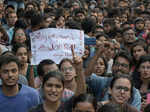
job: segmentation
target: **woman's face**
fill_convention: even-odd
[[[63,28],[65,25],[65,19],[62,15],[61,18],[60,16],[56,23],[56,27],[61,28]]]
[[[88,102],[81,102],[77,103],[77,104],[74,110],[72,111],[75,112],[95,112],[94,106],[90,103]]]
[[[46,100],[50,102],[54,102],[54,103],[58,101],[60,101],[60,99],[61,99],[64,88],[63,83],[61,81],[54,77],[52,77],[48,79],[45,83],[43,89],[45,97],[45,101]]]
[[[23,30],[24,29],[19,29],[15,32],[15,36],[14,39],[15,37],[14,41],[17,43],[24,43],[26,40],[26,36]]]
[[[141,78],[141,79],[145,80],[146,79],[150,79],[150,62],[149,61],[145,61],[147,62],[144,62],[140,65],[139,70]]]
[[[110,93],[112,97],[112,102],[114,102],[118,104],[122,104],[127,102],[131,96],[131,84],[129,80],[125,78],[120,78],[116,80],[112,88],[111,90],[110,88]]]
[[[63,62],[61,66],[61,70],[64,74],[65,81],[72,81],[76,75],[75,70],[71,63],[68,61],[64,61],[66,62]]]
[[[22,64],[23,63],[27,63],[28,56],[27,49],[25,47],[21,47],[17,50],[16,55]]]
[[[95,74],[98,75],[103,75],[105,71],[106,67],[105,66],[104,60],[101,58],[99,58],[96,63],[95,68]]]

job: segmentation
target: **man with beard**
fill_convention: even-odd
[[[17,83],[19,77],[20,63],[17,57],[13,56],[1,56],[0,59],[0,77],[2,80],[2,85],[0,87],[0,106],[0,110],[3,112],[26,112],[31,108],[39,104],[40,102],[39,96],[38,92],[34,89],[24,85],[20,84]]]
[[[91,64],[90,62],[88,69],[87,67],[88,73],[86,70],[86,73],[85,73],[88,78],[87,81],[87,83],[92,92],[97,99],[97,100],[102,101],[107,101],[109,98],[109,94],[108,89],[110,85],[110,83],[113,77],[105,77],[97,76],[94,74],[92,74],[93,66],[95,63],[95,62],[101,54],[102,50],[102,48],[98,49],[98,50],[95,55],[91,61]],[[130,75],[130,71],[132,63],[132,61],[131,57],[127,52],[123,51],[119,52],[114,58],[114,60],[112,68],[112,76],[116,76],[122,74],[126,74]],[[130,101],[129,103],[133,106],[137,108],[139,110],[140,110],[141,102],[141,97],[139,91],[137,89],[133,88],[133,92],[131,96],[132,96]]]

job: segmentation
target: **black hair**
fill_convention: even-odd
[[[100,37],[104,36],[104,37],[108,39],[110,37],[108,35],[102,32],[98,33],[97,32],[96,39],[98,39]]]
[[[122,29],[122,35],[126,32],[130,30],[134,30],[133,29],[132,27],[129,27]]]
[[[122,50],[115,55],[113,65],[115,63],[118,57],[121,57],[126,59],[127,61],[128,59],[129,65],[130,69],[131,68],[133,63],[132,61],[132,57],[131,56],[128,52],[129,51],[123,50]]]
[[[133,55],[133,51],[136,46],[140,46],[145,50],[143,51],[147,52],[147,48],[146,50],[147,46],[146,41],[143,39],[140,39],[136,40],[133,44],[131,48],[131,54],[133,58],[134,63],[136,64],[137,59],[136,61],[134,57]]]
[[[122,34],[122,30],[120,29],[116,29],[116,36],[119,32],[119,34]]]
[[[112,8],[112,9],[108,11],[108,17],[111,18],[117,17],[121,15],[120,8]]]
[[[94,96],[93,96],[89,94],[81,94],[79,95],[74,97],[72,107],[74,110],[75,108],[76,107],[78,103],[83,102],[88,102],[92,104],[96,112],[97,108],[97,102]]]
[[[121,24],[121,28],[128,24],[130,26],[131,25],[131,21],[127,21]]]
[[[111,26],[114,26],[115,24],[114,19],[112,18],[105,18],[103,22],[103,25],[108,24]]]
[[[136,66],[136,69],[140,69],[139,68],[142,63],[149,61],[147,62],[150,62],[150,55],[144,55],[146,56],[141,56]]]
[[[11,9],[15,10],[15,7],[12,5],[7,5],[5,9],[6,10],[9,8],[13,8]]]
[[[12,48],[12,52],[16,55],[17,52],[19,48],[23,47],[24,49],[25,47],[28,53],[28,49],[26,45],[25,44],[17,43],[15,44],[14,44]]]
[[[32,17],[31,18],[31,27],[36,27],[40,25],[43,21],[43,16],[42,15],[38,13],[34,13]]]
[[[116,34],[116,27],[115,22],[113,18],[105,18],[103,22],[104,31],[109,37],[110,38],[114,38],[114,37]],[[105,26],[108,25],[110,26],[110,30],[105,30]]]
[[[80,9],[76,8],[78,9],[74,9],[73,13],[74,11],[74,16],[77,16],[78,13],[81,13],[85,15],[85,13],[84,9],[78,8]]]
[[[19,60],[16,56],[10,55],[4,55],[0,56],[0,69],[3,65],[8,64],[12,62],[16,63],[19,69],[20,69],[20,65],[21,65]]]
[[[125,79],[129,80],[131,85],[131,89],[130,93],[131,91],[131,96],[128,102],[131,102],[132,100],[133,90],[133,86],[134,86],[132,77],[127,74],[120,74],[122,75],[118,75],[114,76],[110,84],[110,85],[111,90],[113,88],[115,83],[117,80],[122,78]]]
[[[22,44],[25,44],[28,48],[29,50],[31,47],[30,39],[26,33],[24,28],[22,28],[24,27],[18,24],[16,28],[14,30],[13,37],[11,42],[11,46],[12,45],[18,44],[15,42],[15,37],[16,33],[19,29],[23,30],[24,33],[26,38],[25,42]],[[20,26],[20,27],[19,28],[19,26]]]
[[[27,28],[27,24],[25,20],[26,19],[21,19],[23,18],[19,19],[18,19],[15,24],[15,28],[19,28],[26,29]]]
[[[63,16],[64,18],[64,9],[63,8],[60,8],[56,9],[55,15],[55,19],[56,21],[61,17]]]
[[[93,18],[89,17],[87,17],[84,19],[83,20],[81,24],[82,29],[84,30],[85,34],[92,32],[94,32],[96,27],[96,22]]]
[[[25,11],[24,17],[26,21],[27,25],[31,25],[31,19],[35,17],[33,17],[37,12],[37,11],[33,9],[31,10]]]
[[[24,18],[24,16],[25,12],[23,8],[19,8],[18,10],[17,8],[17,14],[18,18]]]
[[[73,20],[68,20],[67,22],[66,20],[65,26],[69,27],[71,29],[79,29],[80,30],[81,29],[81,25],[77,22]]]
[[[32,5],[34,8],[38,6],[37,5],[36,2],[28,2],[25,6],[25,11],[28,5]]]
[[[150,62],[150,55],[144,55],[146,56],[141,56],[139,60],[136,65],[135,69],[133,73],[133,76],[132,76],[134,80],[133,80],[136,88],[139,89],[140,89],[143,82],[141,79],[141,75],[139,71],[138,71],[140,67],[141,64],[145,62]],[[148,85],[148,90],[150,87],[150,82]]]
[[[65,80],[62,72],[58,71],[52,71],[54,72],[49,72],[44,76],[42,84],[42,86],[43,88],[47,80],[49,80],[51,78],[55,78],[61,81],[63,85],[64,88],[64,82]]]
[[[145,25],[145,23],[144,19],[143,19],[139,17],[140,18],[136,18],[134,22],[134,24],[135,24],[140,21],[144,23]]]
[[[24,16],[26,20],[27,19],[31,19],[35,13],[38,13],[34,10],[28,10],[30,11],[26,11]]]
[[[61,67],[64,62],[69,62],[73,67],[73,63],[71,59],[65,58],[64,59],[63,58],[59,64],[59,68],[61,71]]]
[[[119,105],[115,103],[109,103],[107,104],[106,104],[99,108],[97,112],[122,112],[121,109],[120,105]]]
[[[38,64],[37,68],[37,72],[39,76],[44,76],[44,72],[43,67],[46,65],[51,65],[56,63],[52,60],[50,59],[45,59],[43,60]]]
[[[52,14],[51,13],[55,16],[53,12],[54,12],[55,9],[53,8],[45,8],[44,11],[45,14],[50,14],[48,13]]]
[[[118,75],[114,76],[110,84],[110,88],[112,89],[116,81],[117,80],[123,78],[128,79],[130,81],[132,89],[133,87],[133,85],[131,76],[130,76],[127,74],[120,74],[122,75]]]

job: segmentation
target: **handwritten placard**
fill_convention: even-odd
[[[79,56],[82,56],[84,53],[84,35],[83,31],[77,30],[68,29],[64,29],[48,28],[49,29],[44,29],[36,31],[30,34],[31,42],[31,46],[32,56],[31,63],[32,65],[36,65],[39,64],[40,61],[44,59],[51,59],[57,63],[58,65],[60,62],[63,58],[67,58],[72,59],[71,46],[72,45],[74,45],[75,49],[75,53]]]

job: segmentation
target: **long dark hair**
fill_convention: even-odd
[[[140,67],[141,64],[145,62],[150,62],[150,55],[144,55],[146,56],[141,56],[139,60],[133,73],[133,79],[135,80],[133,80],[136,88],[139,89],[140,89],[141,85],[142,85],[142,81],[140,77],[141,77],[141,75],[139,71],[138,71]],[[150,83],[148,87],[149,89],[150,87]]]
[[[14,32],[13,37],[11,43],[12,46],[16,44],[15,39],[16,32],[20,29],[23,30],[24,34],[25,32],[26,41],[22,44],[25,44],[28,48],[29,50],[31,48],[30,39],[30,37],[28,37],[24,29],[20,27],[18,27],[14,29]]]

